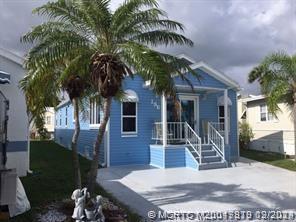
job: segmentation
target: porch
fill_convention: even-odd
[[[172,104],[163,95],[161,99],[161,122],[154,122],[152,129],[152,139],[155,143],[150,145],[150,164],[154,166],[163,168],[174,167],[189,167],[197,170],[227,167],[227,161],[225,147],[229,148],[229,116],[224,117],[224,121],[216,122],[200,119],[199,106],[199,98],[202,92],[217,95],[217,103],[221,108],[222,103],[223,113],[229,113],[229,106],[231,102],[228,96],[228,90],[223,88],[224,94],[221,94],[222,89],[211,89],[211,91],[205,89],[195,94],[190,94],[183,91],[179,94],[180,106],[177,111],[177,119],[175,116]],[[217,112],[217,119],[220,120],[219,115]],[[214,110],[209,110],[209,112],[214,112]]]

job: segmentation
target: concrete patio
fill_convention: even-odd
[[[100,169],[98,175],[98,183],[120,200],[143,217],[147,217],[147,212],[151,210],[158,210],[170,212],[174,211],[183,212],[222,212],[238,210],[279,209],[285,211],[292,211],[296,212],[296,173],[269,165],[241,158],[239,162],[231,168],[211,170],[199,171],[183,168],[159,169],[148,166],[131,166],[107,168]]]

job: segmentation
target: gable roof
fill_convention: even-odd
[[[235,90],[239,91],[240,89],[240,87],[238,83],[229,77],[227,76],[223,73],[219,71],[212,67],[208,64],[203,61],[200,61],[192,65],[191,66],[192,69],[200,69],[202,70],[214,78],[218,80],[228,86],[235,89]]]
[[[193,69],[200,69],[207,73],[208,74],[226,85],[239,91],[240,89],[240,87],[238,83],[223,73],[217,70],[205,62],[203,61],[196,62],[195,60],[188,56],[184,54],[181,54],[177,56],[178,58],[183,59],[189,63],[191,63],[190,66]]]
[[[1,56],[21,66],[23,66],[24,58],[6,49],[0,47],[0,56]]]

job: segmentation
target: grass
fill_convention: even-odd
[[[66,198],[70,198],[74,187],[72,166],[71,151],[68,150],[51,141],[35,141],[31,143],[31,167],[33,174],[21,179],[24,186],[32,208],[30,211],[9,220],[15,222],[33,222],[37,221],[36,214],[42,211],[48,203],[58,202]],[[124,209],[128,215],[128,221],[133,221],[137,222],[142,219],[136,214],[132,212],[125,206],[117,201],[112,195],[108,193],[101,187],[98,184],[96,188],[96,193],[108,198],[114,202],[117,205]],[[80,161],[83,184],[86,184],[86,176],[90,166],[90,161],[80,156]]]
[[[278,153],[268,152],[259,151],[253,150],[247,149],[249,150],[243,149],[240,150],[240,154],[243,158],[244,157],[255,160],[265,163],[275,166],[283,168],[288,170],[295,171],[296,171],[296,162],[290,159],[285,159],[284,155]]]

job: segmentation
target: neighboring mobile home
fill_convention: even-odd
[[[6,168],[16,168],[18,176],[25,176],[29,167],[28,144],[28,119],[26,111],[26,107],[25,98],[22,92],[19,88],[19,81],[25,76],[25,71],[22,66],[23,62],[22,58],[6,50],[0,48],[0,89],[1,93],[0,100],[0,113],[1,143],[3,143],[0,151],[1,161],[5,144],[5,129],[4,125],[6,108],[10,108],[7,111],[8,118],[7,133],[7,137],[8,143],[6,144],[7,156]]]
[[[55,111],[53,107],[48,107],[44,115],[44,127],[47,131],[48,132],[48,136],[51,140],[52,139],[54,138],[55,120]],[[36,127],[34,123],[32,123],[30,127],[30,136],[33,140],[34,139],[40,136],[37,131]]]
[[[220,72],[203,62],[196,62],[186,56],[181,55],[201,77],[200,82],[188,72],[187,76],[194,86],[194,90],[178,77],[174,77],[181,107],[179,112],[174,112],[172,101],[162,96],[157,96],[149,87],[149,82],[144,82],[140,76],[135,75],[134,79],[126,78],[123,85],[126,95],[122,101],[113,101],[110,118],[102,146],[100,148],[100,164],[108,166],[128,165],[137,164],[149,164],[160,168],[177,167],[188,167],[196,169],[203,169],[225,167],[230,161],[234,161],[239,157],[238,142],[237,107],[237,92],[239,88],[238,84]],[[90,101],[90,106],[87,117],[81,119],[81,131],[78,144],[79,152],[89,158],[92,154],[93,146],[103,113],[94,99]],[[73,118],[73,109],[69,101],[65,101],[56,109],[55,140],[66,147],[70,147],[74,127]],[[176,113],[180,114],[177,118]]]
[[[283,103],[279,103],[278,105],[281,111],[277,115],[276,117],[269,112],[266,104],[266,100],[265,96],[261,95],[256,96],[250,95],[250,96],[243,98],[238,99],[239,121],[247,121],[253,129],[254,137],[250,144],[250,148],[263,151],[267,151],[276,152],[289,155],[295,155],[294,144],[294,130],[293,121],[291,117],[291,109]]]

